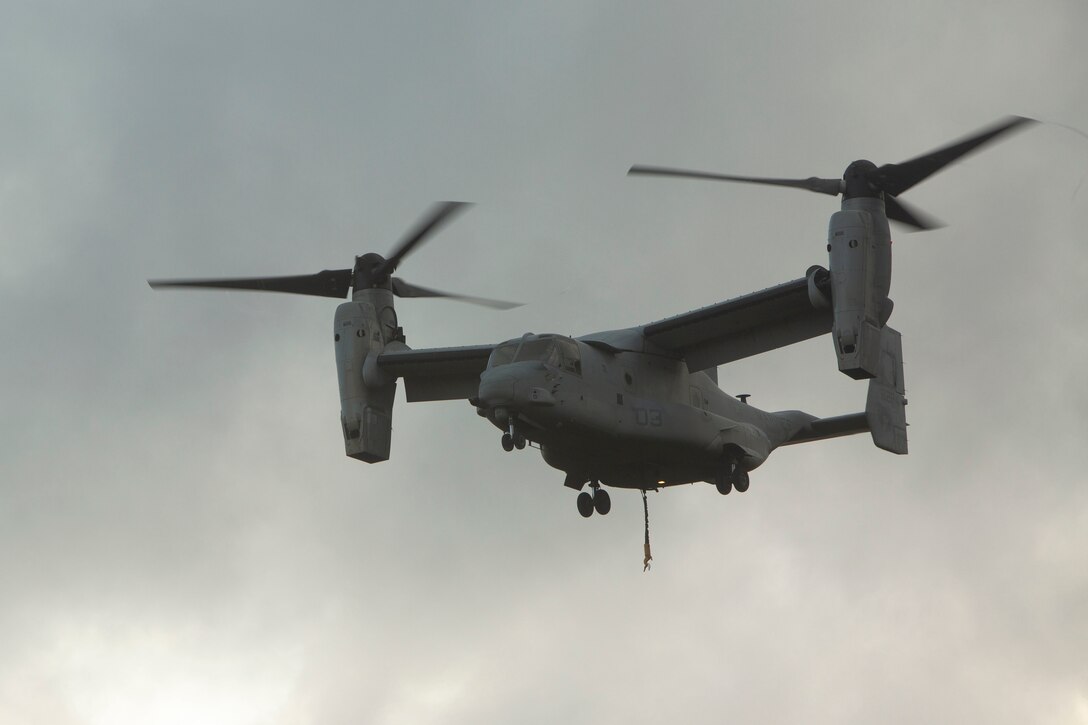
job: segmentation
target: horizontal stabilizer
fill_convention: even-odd
[[[781,445],[789,445],[798,443],[809,442],[863,433],[870,429],[865,413],[857,413],[825,418],[817,418],[798,411],[779,412],[777,415],[788,420],[794,421],[799,425],[791,437]]]
[[[881,344],[877,376],[870,379],[865,412],[820,419],[799,411],[783,411],[775,414],[792,424],[792,433],[781,445],[788,445],[862,433],[869,430],[876,447],[898,454],[907,454],[905,406],[901,334],[888,326],[881,330]]]

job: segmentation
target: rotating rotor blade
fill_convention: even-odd
[[[147,280],[152,289],[172,288],[200,288],[250,290],[289,293],[337,298],[346,298],[350,291],[352,280],[352,269],[327,270],[310,275],[253,278]]]
[[[1025,125],[1036,123],[1034,119],[1017,116],[1010,116],[991,126],[963,139],[904,162],[897,164],[886,164],[878,168],[871,178],[875,186],[891,196],[897,196],[956,161],[982,146],[995,140],[1000,136]]]
[[[407,298],[447,298],[503,310],[519,307],[524,303],[517,303],[463,295],[436,290],[408,283],[402,279],[395,277],[391,279],[393,293],[398,297]]]
[[[749,183],[797,188],[834,196],[840,194],[842,190],[842,181],[838,179],[824,179],[816,177],[812,177],[805,179],[785,179],[728,175],[697,171],[654,166],[636,165],[629,168],[628,175],[647,175]]]
[[[394,248],[381,265],[374,270],[374,278],[386,278],[394,272],[401,261],[419,245],[446,223],[456,214],[472,204],[464,202],[444,202],[435,205],[432,209]]]
[[[885,199],[886,216],[890,219],[914,227],[913,231],[925,231],[943,227],[943,223],[938,220],[894,197],[886,194]]]

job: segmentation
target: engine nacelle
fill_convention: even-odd
[[[832,334],[840,371],[856,379],[872,378],[878,374],[881,345],[881,329],[891,314],[891,301],[887,298],[891,276],[890,234],[881,198],[860,197],[843,200],[843,209],[831,216],[828,240],[834,318]]]
[[[341,402],[341,419],[346,455],[370,463],[388,460],[390,453],[392,412],[396,389],[396,380],[386,381],[372,375],[369,381],[364,379],[364,366],[376,367],[376,358],[385,348],[390,327],[395,331],[395,316],[392,309],[392,297],[388,290],[374,289],[356,292],[354,301],[341,304],[337,309],[334,324],[334,335]],[[392,315],[392,326],[388,319]]]

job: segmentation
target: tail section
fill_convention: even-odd
[[[907,441],[905,408],[907,401],[905,397],[901,335],[898,331],[886,326],[882,330],[879,362],[877,366],[877,376],[870,380],[865,413],[865,417],[875,445],[882,449],[898,454],[907,454]]]
[[[782,446],[862,433],[869,430],[876,447],[898,454],[907,454],[906,424],[901,334],[886,325],[880,332],[879,356],[873,358],[876,375],[870,379],[865,412],[820,419],[799,411],[785,411],[773,414],[788,424]]]

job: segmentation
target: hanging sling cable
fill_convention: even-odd
[[[642,489],[642,495],[644,506],[645,533],[644,550],[644,572],[650,568],[650,563],[652,559],[649,534],[649,527],[648,506],[646,490]]]

